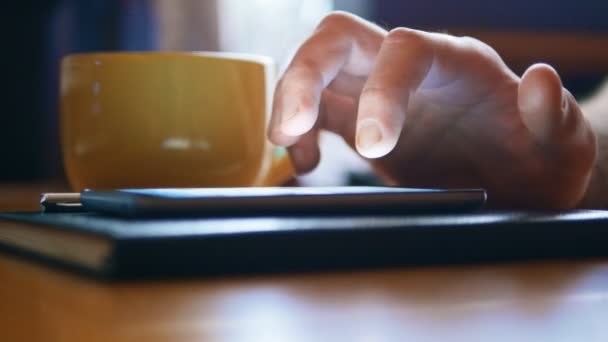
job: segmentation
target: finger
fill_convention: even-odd
[[[288,149],[294,166],[296,170],[299,174],[312,171],[318,164],[320,160],[320,152],[318,144],[318,140],[319,130],[324,129],[333,132],[341,136],[352,146],[354,146],[354,133],[356,110],[356,106],[353,99],[335,94],[326,89],[323,93],[320,108],[320,118],[314,128],[299,138],[297,142]]]
[[[327,89],[331,90],[337,94],[354,98],[358,100],[366,80],[366,78],[361,76],[356,76],[349,74],[345,72],[340,72],[332,82],[328,85]]]
[[[561,157],[565,154],[571,155],[576,154],[578,158],[585,157],[580,154],[595,149],[589,147],[595,144],[595,138],[575,99],[567,90],[562,87],[562,83],[556,71],[551,67],[545,64],[536,64],[529,68],[524,74],[521,80],[518,91],[518,104],[522,121],[534,138],[544,147],[550,148],[553,153],[557,153]],[[586,159],[590,159],[592,155],[588,155]]]
[[[330,90],[325,90],[323,93],[323,99],[320,108],[320,122],[319,126],[320,128],[334,133],[342,137],[347,144],[354,148],[355,146],[355,140],[357,105],[357,100],[350,97],[337,94]]]
[[[385,39],[377,57],[375,66],[366,83],[360,95],[357,122],[357,138],[356,146],[359,153],[368,158],[379,158],[389,153],[396,145],[404,123],[410,95],[415,92],[431,67],[433,60],[433,38],[423,32],[401,28],[390,31]]]
[[[327,16],[321,23],[315,32],[300,48],[283,76],[276,89],[270,131],[272,140],[278,143],[282,138],[277,132],[287,136],[301,136],[313,128],[318,116],[318,108],[322,92],[341,70],[357,75],[367,74],[371,68],[373,60],[383,36],[384,31],[365,21],[352,15],[338,12]]]
[[[267,131],[268,139],[273,143],[280,146],[290,146],[296,143],[299,139],[299,137],[285,134],[281,129],[280,122],[281,118],[273,113],[271,116]],[[278,102],[282,101],[281,96],[277,96],[276,91],[274,100],[273,107],[282,106]]]
[[[320,158],[320,151],[318,141],[319,133],[319,129],[315,127],[300,138],[297,143],[289,147],[288,149],[291,160],[297,174],[304,174],[310,172],[319,164]]]

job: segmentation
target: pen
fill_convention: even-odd
[[[80,212],[84,211],[80,201],[80,193],[42,193],[41,196],[40,203],[42,212]]]

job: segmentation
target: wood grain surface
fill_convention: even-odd
[[[368,271],[265,275],[149,282],[104,283],[48,268],[0,253],[0,341],[352,341],[608,341],[608,260],[585,260],[389,269]],[[61,185],[2,187],[13,198],[0,200],[4,209],[36,209],[30,202],[42,188],[54,191],[60,190]]]

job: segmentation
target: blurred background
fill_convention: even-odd
[[[4,106],[0,124],[0,182],[61,180],[63,175],[59,143],[58,72],[60,58],[68,53],[92,51],[141,50],[213,50],[257,53],[272,56],[282,68],[299,43],[307,36],[322,17],[333,9],[351,11],[387,28],[402,26],[474,36],[492,45],[516,72],[520,73],[531,63],[542,61],[552,64],[563,76],[565,85],[581,99],[592,91],[608,73],[608,0],[520,0],[500,1],[468,0],[403,0],[399,1],[339,0],[31,0],[22,0],[5,6],[2,16],[6,42],[3,51],[4,66],[3,79],[8,81],[2,89]],[[333,136],[323,136],[322,166],[317,171],[303,179],[304,183],[325,185],[374,181],[365,177],[366,165]],[[347,174],[341,167],[345,165],[354,172]]]

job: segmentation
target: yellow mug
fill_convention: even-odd
[[[62,60],[60,94],[62,151],[67,178],[75,191],[89,188],[100,189],[162,187],[204,187],[271,186],[282,184],[295,174],[285,149],[269,144],[265,132],[269,115],[275,66],[269,59],[259,56],[203,52],[121,52],[116,53],[90,53],[69,55]]]

